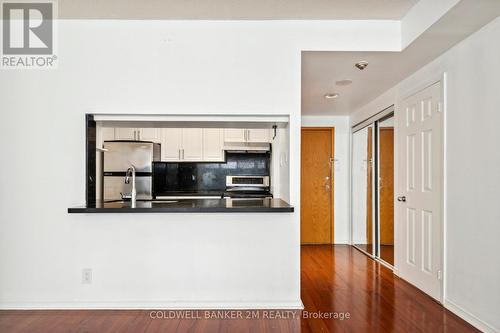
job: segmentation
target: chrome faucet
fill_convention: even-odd
[[[131,167],[127,169],[126,174],[125,180],[125,184],[129,184],[130,182],[130,177],[132,178],[132,182],[131,199],[131,204],[132,208],[136,208],[136,194],[137,196],[136,187],[136,170],[134,166],[132,165]]]

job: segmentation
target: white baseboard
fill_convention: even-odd
[[[480,319],[471,313],[455,303],[447,299],[445,299],[444,303],[444,307],[466,321],[475,327],[483,332],[488,333],[500,333],[500,329],[496,328]]]
[[[233,302],[209,301],[195,302],[173,301],[129,301],[107,302],[94,301],[56,302],[0,302],[0,310],[72,310],[77,310],[86,309],[90,310],[119,309],[130,310],[134,309],[155,310],[190,310],[223,309],[228,310],[265,309],[300,310],[304,308],[302,301],[266,301],[262,302],[252,301]]]
[[[362,240],[353,239],[352,242],[352,244],[356,244],[367,245],[367,243],[366,239]]]
[[[341,240],[334,240],[334,245],[349,245],[349,240],[339,239]]]

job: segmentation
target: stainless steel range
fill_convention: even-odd
[[[226,176],[226,189],[224,193],[224,198],[272,198],[272,195],[270,191],[270,180],[269,176]]]

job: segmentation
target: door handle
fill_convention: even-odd
[[[324,187],[325,185],[325,188],[327,191],[330,190],[330,178],[331,177],[327,176],[325,178],[325,182],[326,180]]]
[[[406,202],[406,197],[404,196],[398,196],[397,199],[399,202]]]

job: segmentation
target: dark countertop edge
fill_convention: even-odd
[[[274,208],[270,207],[264,207],[260,208],[254,207],[225,208],[217,207],[211,208],[207,207],[193,208],[163,208],[159,207],[153,208],[104,208],[82,207],[77,207],[73,208],[68,208],[67,212],[71,214],[76,213],[290,213],[294,212],[294,207],[278,207]]]
[[[165,191],[161,192],[161,191],[155,193],[156,196],[160,196],[179,195],[188,195],[197,196],[212,195],[216,196],[217,195],[223,195],[225,191],[226,190],[211,190],[207,191]]]

